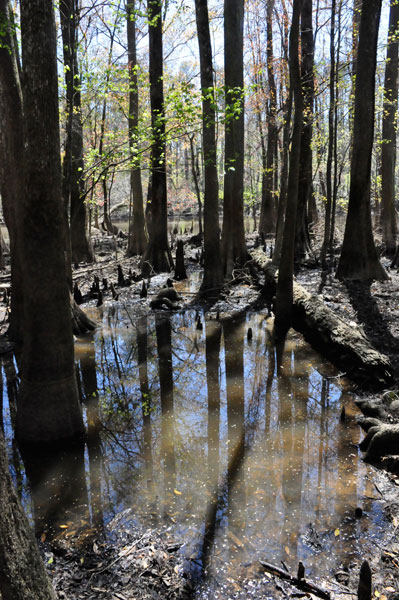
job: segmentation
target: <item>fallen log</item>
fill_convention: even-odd
[[[346,376],[363,387],[374,390],[383,389],[391,386],[394,382],[393,369],[388,357],[374,348],[360,327],[353,324],[346,323],[339,317],[326,305],[321,297],[311,293],[294,281],[293,328],[302,334],[307,342],[336,366]],[[264,295],[271,298],[275,295],[277,283],[277,270],[261,249],[256,249],[252,254],[255,263],[263,272],[265,276]]]
[[[330,592],[324,589],[310,581],[305,579],[306,578],[292,576],[287,572],[283,570],[278,567],[266,562],[262,560],[259,560],[260,565],[267,571],[276,576],[284,580],[289,582],[290,584],[307,593],[310,593],[324,600],[330,600],[331,597]]]

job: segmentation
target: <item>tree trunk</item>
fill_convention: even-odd
[[[248,259],[248,254],[245,242],[243,207],[244,144],[243,49],[244,0],[224,0],[224,39],[225,45],[224,54],[225,84],[226,94],[225,99],[227,116],[225,127],[225,166],[224,189],[224,208],[222,238],[222,255],[224,275],[227,279],[231,277],[235,266],[242,267]]]
[[[295,257],[299,262],[307,256],[311,248],[307,209],[312,191],[313,166],[312,161],[312,143],[314,88],[314,45],[312,21],[312,0],[303,0],[301,15],[301,52],[302,56],[301,69],[301,75],[303,99],[303,111],[304,117],[301,138],[300,165],[296,230],[296,240]]]
[[[200,61],[202,100],[203,153],[204,159],[204,273],[200,291],[205,293],[211,290],[217,290],[221,287],[223,279],[221,257],[218,205],[218,194],[217,155],[215,130],[216,124],[212,55],[207,0],[195,0],[196,16]]]
[[[375,83],[377,41],[381,7],[381,0],[363,0],[359,37],[359,43],[357,61],[354,126],[353,144],[351,162],[351,174],[349,203],[343,245],[336,276],[340,279],[365,280],[379,279],[384,280],[387,276],[379,261],[374,242],[372,229],[370,200],[371,157],[372,153],[374,126]]]
[[[24,192],[23,183],[23,174],[21,160],[24,150],[24,141],[22,111],[22,93],[20,85],[19,72],[12,19],[11,8],[6,0],[0,0],[0,21],[8,26],[4,25],[2,40],[0,48],[0,190],[2,201],[4,218],[9,232],[11,261],[11,311],[9,331],[9,336],[17,342],[21,342],[23,334],[23,286],[21,270],[21,262],[19,238],[19,228],[21,200]]]
[[[72,438],[82,434],[83,425],[76,384],[70,304],[64,253],[58,101],[58,92],[55,19],[52,0],[22,0],[21,5],[21,31],[23,66],[25,134],[25,191],[22,210],[22,235],[20,239],[24,288],[24,331],[20,393],[18,401],[17,431],[18,439],[24,442],[52,441]]]
[[[351,53],[352,57],[351,74],[351,80],[352,78],[349,107],[349,121],[351,136],[353,136],[354,103],[356,86],[357,57],[358,53],[359,37],[360,24],[362,7],[362,0],[353,0],[352,36],[352,49]]]
[[[37,600],[55,600],[55,595],[45,569],[32,531],[19,500],[8,470],[6,447],[2,431],[0,431],[0,511],[1,515],[0,524],[0,596],[5,600],[26,600],[30,598]],[[3,13],[3,7],[7,3],[1,0],[0,5],[0,14]]]
[[[105,133],[106,121],[108,102],[108,95],[110,91],[110,82],[112,66],[112,60],[113,50],[118,23],[118,19],[116,18],[111,29],[109,30],[110,42],[107,59],[107,66],[106,73],[103,96],[103,103],[101,117],[100,133],[99,137],[98,154],[100,159],[105,159],[104,153]],[[110,172],[105,162],[101,164],[102,173],[103,203],[103,223],[104,230],[112,235],[117,235],[117,230],[112,224],[109,209],[109,200],[107,182]]]
[[[264,161],[262,147],[262,164],[263,168],[262,179],[262,201],[259,225],[259,232],[265,235],[274,233],[276,225],[276,196],[274,188],[275,165],[277,139],[278,133],[276,120],[277,102],[277,93],[274,75],[273,32],[273,20],[274,0],[268,0],[267,5],[267,13],[266,17],[267,25],[267,67],[269,90],[269,98],[267,114],[268,133],[267,140],[267,149]]]
[[[149,68],[152,140],[151,163],[151,221],[150,240],[142,261],[142,269],[145,274],[150,272],[152,267],[155,272],[170,271],[173,266],[173,262],[168,242],[167,227],[167,189],[166,164],[165,115],[163,83],[162,0],[148,0],[149,38]]]
[[[292,112],[292,93],[290,89],[283,107],[284,120],[282,150],[281,180],[280,185],[279,199],[277,213],[275,245],[273,256],[273,262],[275,265],[279,264],[281,256],[286,208],[287,198],[287,185],[289,165],[289,153],[290,135]]]
[[[391,0],[387,52],[385,68],[384,94],[381,153],[381,191],[382,211],[381,218],[383,241],[387,255],[393,255],[396,249],[397,227],[395,204],[395,174],[396,152],[396,138],[398,95],[398,78],[399,64],[398,53],[399,5],[396,0]]]
[[[194,146],[194,142],[195,134],[188,134],[190,144],[191,166],[192,173],[197,201],[198,207],[198,216],[199,230],[199,234],[201,237],[203,233],[202,222],[202,206],[199,175],[200,175],[198,161],[196,155]]]
[[[328,134],[328,145],[326,171],[326,190],[327,194],[326,201],[326,208],[324,230],[324,237],[321,252],[321,261],[323,266],[325,266],[326,258],[329,248],[329,243],[331,235],[331,217],[332,207],[333,185],[332,174],[333,158],[334,136],[335,95],[335,27],[336,5],[336,0],[332,0],[331,9],[330,47],[330,69],[329,92]]]
[[[139,254],[144,254],[148,243],[148,236],[145,222],[142,185],[141,176],[138,127],[139,123],[139,110],[138,77],[137,73],[138,69],[136,46],[136,17],[135,0],[126,6],[127,14],[127,38],[128,48],[129,90],[129,139],[131,158],[132,163],[130,179],[132,204],[133,208],[133,218],[131,226],[129,229],[129,236],[127,252],[128,256]]]
[[[71,222],[70,227],[72,262],[76,264],[80,262],[92,262],[94,258],[92,247],[87,235],[87,214],[85,202],[83,175],[83,127],[82,123],[80,81],[77,56],[77,33],[79,21],[79,8],[76,0],[61,0],[59,8],[62,34],[66,91],[66,104],[67,118],[66,129],[67,133],[63,166],[63,192],[64,202],[66,206],[70,205]]]
[[[335,234],[336,211],[338,191],[340,174],[338,174],[338,115],[339,97],[340,83],[339,79],[341,43],[341,30],[342,8],[343,0],[339,0],[338,15],[338,22],[337,26],[338,30],[338,37],[337,42],[334,80],[335,90],[334,115],[333,157],[333,183],[332,194],[331,217],[330,231],[329,248],[329,254],[333,257]]]
[[[286,96],[283,106],[283,134],[281,163],[280,186],[277,216],[275,246],[273,256],[273,264],[278,265],[280,261],[283,238],[284,226],[284,221],[286,209],[287,193],[288,168],[289,164],[289,150],[292,112],[292,91],[289,87],[288,76],[288,55],[289,51],[288,46],[289,32],[288,25],[289,21],[285,3],[286,2],[282,2],[284,17],[284,27],[282,39],[283,53],[285,59],[283,63],[282,74],[283,72],[282,80],[285,80],[287,89]]]
[[[279,264],[279,275],[276,296],[276,313],[274,327],[274,336],[277,341],[283,339],[292,323],[293,289],[293,273],[296,219],[298,198],[299,173],[301,150],[301,135],[303,123],[303,104],[299,55],[299,23],[302,4],[302,0],[294,0],[289,47],[290,79],[290,88],[293,94],[295,111],[291,147],[287,194],[287,202],[280,263]]]
[[[174,279],[178,281],[187,279],[187,275],[184,262],[184,243],[182,240],[178,240],[177,243],[176,253],[175,268]]]

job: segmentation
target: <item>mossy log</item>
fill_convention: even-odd
[[[394,383],[393,369],[388,357],[375,349],[366,337],[361,328],[345,322],[332,311],[323,301],[321,297],[310,293],[299,284],[294,282],[293,328],[302,334],[308,343],[330,361],[349,378],[363,387],[374,390],[387,388]],[[264,295],[270,297],[275,295],[277,280],[277,270],[261,250],[257,249],[251,254],[257,266],[261,268],[265,275]]]

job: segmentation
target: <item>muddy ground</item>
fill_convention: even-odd
[[[189,598],[199,583],[196,579],[199,567],[186,558],[175,540],[169,538],[167,531],[143,530],[131,515],[123,514],[108,525],[107,530],[101,533],[84,529],[66,543],[62,539],[50,544],[44,541],[41,545],[46,563],[59,597],[68,600],[103,598],[118,600],[161,598]],[[365,284],[345,284],[336,280],[333,273],[324,274],[313,260],[297,275],[297,280],[306,288],[321,295],[330,308],[345,320],[359,324],[377,349],[389,356],[395,372],[395,384],[392,389],[372,394],[356,389],[362,409],[367,415],[378,409],[388,422],[399,422],[399,274],[397,269],[390,269],[390,261],[383,257],[382,261],[390,277],[388,281]],[[167,275],[158,275],[146,281],[147,295],[143,295],[143,284],[137,259],[125,259],[123,247],[118,247],[114,239],[104,237],[97,245],[97,262],[93,265],[80,265],[74,271],[74,279],[83,295],[82,307],[119,302],[136,306],[137,314],[152,310],[150,303],[167,284]],[[374,557],[368,557],[373,575],[373,586],[375,597],[399,600],[399,468],[396,458],[389,457],[375,467],[380,468],[375,496],[380,498],[381,507],[391,524],[387,529],[385,539],[378,542]],[[235,581],[217,596],[206,587],[196,593],[202,598],[269,598],[300,597],[306,594],[279,577],[265,572],[259,562],[243,566]],[[243,310],[254,303],[259,294],[263,280],[245,276],[225,290],[218,302],[207,308],[212,312],[229,313]],[[331,592],[331,598],[347,599],[356,597],[359,577],[359,564],[348,571],[338,572],[331,580],[317,582]],[[199,278],[200,260],[198,247],[190,243],[186,237],[186,262],[189,274]],[[182,298],[176,301],[180,309],[197,302],[194,289],[180,288]],[[5,294],[0,316],[3,332],[7,326],[7,299]],[[0,275],[0,285],[5,291],[9,286],[9,272]],[[95,275],[100,279],[101,297],[92,289]],[[118,280],[117,264],[121,267],[125,281]],[[255,244],[256,235],[249,235],[249,248]],[[2,338],[0,348],[7,349],[7,338]],[[115,293],[109,289],[112,281]],[[270,242],[265,251],[270,252]]]

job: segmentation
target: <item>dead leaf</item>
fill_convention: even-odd
[[[65,537],[68,538],[76,534],[76,530],[72,530],[74,531],[70,531],[66,533]]]
[[[228,536],[238,547],[243,548],[244,546],[243,542],[230,530],[229,529],[227,534]]]
[[[336,530],[335,528],[334,535],[336,537],[340,535],[340,531],[338,527]]]

